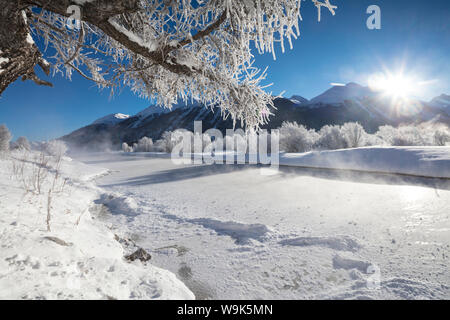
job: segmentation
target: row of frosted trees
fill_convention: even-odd
[[[372,146],[444,146],[450,144],[450,130],[447,126],[437,124],[407,125],[396,127],[386,125],[380,127],[376,133],[372,134],[367,133],[359,123],[351,122],[341,125],[326,125],[319,130],[309,129],[294,122],[284,122],[279,129],[279,150],[286,152],[306,152],[314,150],[331,150]],[[186,134],[187,130],[178,130],[171,132],[165,132],[157,142],[145,136],[131,146],[123,142],[122,149],[126,152],[171,152],[174,147],[181,142],[182,137]],[[228,139],[232,139],[236,150],[245,150],[247,142],[245,135],[236,134],[232,137],[227,136],[219,143],[207,134],[202,134],[203,148],[209,145],[226,146]],[[193,132],[188,132],[193,140]],[[267,139],[270,148],[270,135]]]
[[[0,127],[0,154],[5,154],[10,151],[14,150],[18,150],[31,151],[32,147],[29,141],[26,137],[20,137],[16,140],[12,142],[12,135],[6,125],[2,124]],[[46,142],[34,143],[33,150],[42,151],[49,155],[53,156],[58,155],[64,155],[68,149],[68,148],[64,142],[59,140],[54,140]]]

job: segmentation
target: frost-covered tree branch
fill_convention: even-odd
[[[114,92],[127,85],[139,95],[156,99],[159,104],[169,107],[179,99],[196,99],[208,106],[219,106],[224,117],[231,115],[234,120],[240,120],[250,127],[256,127],[266,122],[273,106],[272,98],[261,85],[267,74],[253,66],[254,57],[249,49],[253,43],[259,53],[272,53],[275,59],[275,47],[278,43],[284,53],[286,40],[292,49],[292,40],[299,36],[301,0],[244,0],[240,1],[224,0],[58,0],[0,0],[3,10],[0,25],[0,94],[17,78],[31,79],[40,84],[50,84],[37,78],[33,68],[39,64],[47,74],[51,67],[54,73],[61,73],[69,78],[76,72],[93,81],[101,88],[110,88]],[[79,29],[67,28],[67,7],[75,4],[81,8],[81,21]],[[327,0],[310,0],[321,11],[322,7],[326,8],[334,15],[336,7]],[[44,42],[46,61],[31,37],[40,37]],[[4,27],[13,25],[13,32]]]

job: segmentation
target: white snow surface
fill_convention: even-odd
[[[450,146],[445,147],[372,147],[326,151],[316,151],[299,154],[282,154],[280,157],[280,164],[287,166],[296,166],[316,168],[341,169],[373,172],[402,174],[419,176],[441,178],[450,178]]]
[[[51,232],[47,231],[46,223],[48,195],[47,191],[50,187],[51,179],[43,184],[43,191],[40,195],[25,191],[19,180],[12,176],[13,160],[4,157],[0,163],[0,299],[193,299],[195,295],[172,273],[149,264],[144,264],[139,261],[129,263],[124,258],[124,249],[115,238],[109,227],[97,218],[101,211],[95,202],[103,193],[92,180],[108,173],[107,169],[87,165],[67,158],[62,159],[61,179],[68,179],[62,192],[53,192],[51,207]]]
[[[197,299],[450,299],[450,275],[447,270],[450,259],[450,181],[442,179],[281,166],[277,174],[264,175],[258,166],[242,165],[175,165],[169,158],[158,155],[111,153],[79,156],[80,161],[108,168],[112,172],[96,180],[107,195],[98,200],[109,210],[100,219],[116,232],[128,236],[152,254],[152,263],[175,273],[194,293]],[[401,163],[405,159],[405,168],[413,168],[422,159],[448,170],[449,148],[378,148],[379,157],[370,149],[347,151],[372,162],[374,166],[380,163],[383,154],[386,169],[388,163]],[[283,155],[281,160],[297,166],[311,160],[312,155]],[[348,155],[336,150],[329,159],[348,160]]]

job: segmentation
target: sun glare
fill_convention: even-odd
[[[384,74],[372,76],[369,80],[369,85],[372,90],[377,91],[383,92],[388,95],[393,97],[400,98],[405,98],[414,92],[417,86],[413,78],[411,78],[399,73],[400,74]]]

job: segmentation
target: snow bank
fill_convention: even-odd
[[[440,147],[431,147],[421,146],[419,147],[366,147],[350,149],[345,149],[325,151],[314,151],[303,153],[284,153],[280,154],[279,162],[281,166],[286,166],[329,169],[337,169],[410,175],[423,177],[444,178],[450,178],[450,146]],[[170,158],[171,154],[166,153],[146,152],[140,152],[138,153],[123,153],[124,156],[132,156],[162,158]],[[216,158],[222,157],[225,162],[226,153],[216,152]],[[200,154],[188,154],[184,157],[188,159],[195,155],[200,157]],[[246,153],[245,158],[245,163],[249,163],[250,156]],[[233,162],[237,163],[238,157],[235,153]]]
[[[88,179],[105,173],[105,169],[98,169],[64,158],[62,165],[60,181],[66,181],[51,193],[51,204],[48,191],[55,175],[50,171],[46,180],[42,185],[42,193],[26,192],[15,170],[22,160],[0,159],[0,295],[0,299],[193,299],[194,295],[173,273],[138,261],[130,263],[124,259],[124,249],[109,229],[96,218],[92,205],[102,192],[92,184]],[[51,231],[47,230],[47,217],[49,211]]]
[[[368,147],[364,148],[350,149],[292,154],[287,153],[280,155],[280,165],[287,166],[354,170],[372,172],[402,174],[418,176],[442,178],[450,178],[450,147]]]

